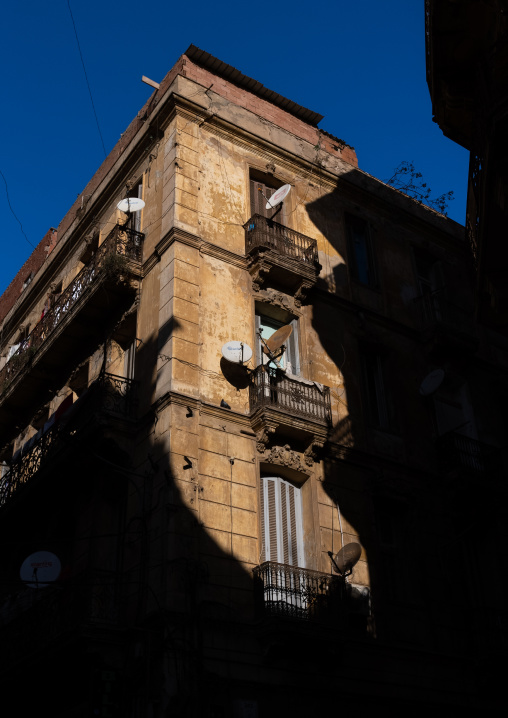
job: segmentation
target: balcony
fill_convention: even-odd
[[[332,418],[329,388],[311,381],[290,377],[281,370],[262,365],[256,368],[251,374],[250,397],[251,420],[254,430],[265,437],[267,444],[269,434],[277,432],[285,436],[311,444],[323,444],[327,437]]]
[[[440,464],[444,471],[457,473],[479,479],[488,478],[495,480],[503,474],[503,465],[501,453],[499,449],[453,431],[438,438],[438,453]]]
[[[110,637],[119,627],[119,576],[116,572],[94,570],[66,580],[61,580],[54,585],[43,589],[23,588],[0,599],[0,633],[2,645],[9,650],[0,651],[1,659],[4,669],[40,650],[47,651],[50,646],[60,644],[68,647],[68,641],[86,636],[100,638],[107,632]]]
[[[107,323],[114,322],[125,308],[127,301],[132,301],[134,287],[128,279],[139,276],[143,235],[117,224],[90,261],[67,287],[0,371],[0,432],[8,434],[15,416],[17,424],[24,419],[34,406],[44,400],[50,377],[63,370],[76,353],[76,347],[83,351],[93,342],[97,343],[97,337]],[[108,309],[105,313],[105,301]]]
[[[446,290],[441,289],[418,296],[413,300],[416,322],[419,329],[422,333],[425,341],[450,349],[456,349],[460,351],[475,351],[479,345],[475,327],[473,309],[469,312],[448,300]]]
[[[259,291],[267,281],[271,284],[294,296],[297,304],[301,304],[310,288],[316,283],[321,268],[318,259],[317,241],[260,215],[253,215],[244,226],[245,234],[245,249],[254,290]]]
[[[97,426],[100,413],[106,413],[109,418],[130,419],[134,418],[137,404],[137,383],[128,379],[105,373],[99,377],[61,417],[58,421],[51,423],[51,419],[46,423],[50,425],[46,430],[42,429],[17,452],[8,470],[0,480],[0,508],[19,495],[20,491],[35,479],[41,470],[45,468],[60,451],[68,447],[71,435],[73,436],[92,420],[93,426]]]
[[[332,619],[339,619],[344,612],[346,595],[346,583],[338,576],[272,562],[266,562],[253,569],[257,604],[260,614],[264,616],[275,616],[310,621],[328,621]]]

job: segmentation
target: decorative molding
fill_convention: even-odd
[[[289,295],[269,287],[263,290],[260,290],[260,295],[259,299],[264,303],[280,308],[295,316],[301,316],[301,312],[297,308],[293,298]]]
[[[218,245],[203,241],[199,248],[200,253],[208,255],[221,260],[229,264],[231,264],[243,270],[247,269],[247,261],[245,257],[230,251]]]
[[[264,453],[267,449],[268,444],[270,439],[270,434],[275,434],[275,427],[269,426],[263,426],[260,430],[256,431],[256,448],[259,453]]]
[[[191,396],[172,391],[168,391],[157,400],[152,406],[153,411],[158,414],[172,404],[176,404],[186,407],[190,407],[201,415],[206,415],[225,420],[230,424],[236,424],[246,429],[250,429],[250,419],[249,415],[243,414],[230,409],[226,409],[216,405],[208,403]]]
[[[314,463],[319,461],[321,457],[322,450],[325,442],[313,439],[310,444],[307,448],[304,453],[304,459],[307,466],[312,467]]]
[[[175,226],[174,225],[156,245],[154,251],[145,261],[143,265],[143,278],[154,268],[161,258],[176,241],[196,249],[202,254],[212,256],[225,262],[243,269],[247,269],[247,261],[244,256],[237,254],[215,244],[203,241],[200,237]]]
[[[292,450],[289,444],[282,446],[275,446],[261,458],[263,462],[280,466],[283,466],[308,475],[309,471],[302,462],[300,456],[297,452]]]

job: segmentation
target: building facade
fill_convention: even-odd
[[[506,243],[501,240],[507,224],[508,157],[506,142],[508,123],[508,95],[507,91],[508,55],[507,45],[508,29],[508,3],[504,0],[495,0],[486,3],[479,0],[467,0],[459,5],[451,0],[426,0],[426,27],[427,79],[433,106],[434,119],[445,135],[470,151],[466,226],[471,255],[472,272],[475,278],[477,313],[480,322],[506,337],[508,324],[508,293],[505,268],[508,258]]]
[[[492,402],[492,385],[505,375],[507,358],[476,322],[464,228],[359,170],[354,149],[316,126],[323,117],[275,93],[192,45],[168,74],[56,229],[50,232],[1,299],[0,428],[2,439],[0,498],[2,675],[4,695],[34,710],[49,689],[54,716],[267,716],[286,709],[297,716],[316,712],[323,701],[349,708],[423,709],[485,705],[477,663],[503,647],[501,599],[494,582],[482,587],[477,574],[496,570],[499,547],[484,555],[475,539],[484,512],[490,525],[501,518],[490,510],[503,495],[504,384]],[[46,584],[37,575],[54,556],[62,565],[57,579]],[[145,208],[128,216],[116,207],[123,197],[142,198]],[[236,340],[243,344],[244,363],[228,361],[221,350]],[[292,188],[283,202],[267,210],[268,199],[285,184]],[[19,575],[28,557],[32,580]],[[340,561],[362,548],[346,568]]]

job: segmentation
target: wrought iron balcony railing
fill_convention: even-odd
[[[129,260],[140,262],[142,255],[142,243],[144,235],[131,229],[127,229],[117,224],[98,249],[91,261],[85,266],[61,294],[56,302],[46,313],[0,371],[0,396],[34,357],[43,344],[48,340],[67,317],[71,315],[76,305],[84,296],[92,285],[101,277],[116,276],[129,271]]]
[[[312,420],[316,422],[329,425],[331,421],[330,389],[311,381],[289,378],[283,371],[265,366],[258,366],[251,375],[250,394],[250,406],[252,411],[262,407],[269,407],[281,410],[294,416]]]
[[[438,326],[443,326],[459,332],[465,332],[470,334],[474,333],[473,312],[468,312],[461,307],[450,302],[447,298],[445,289],[442,289],[424,294],[418,297],[413,300],[417,320],[419,327],[422,331]]]
[[[438,438],[438,449],[441,465],[447,470],[458,469],[466,473],[479,476],[492,475],[498,475],[502,470],[502,459],[500,450],[495,447],[486,444],[474,439],[455,432],[450,432]]]
[[[11,464],[8,471],[0,478],[0,507],[6,504],[13,495],[33,478],[42,467],[66,441],[68,432],[67,427],[66,417],[64,413],[60,420],[33,437],[21,450]],[[137,382],[121,377],[105,373],[98,378],[77,401],[81,402],[96,392],[98,399],[97,408],[110,414],[130,418],[134,417],[137,404]],[[75,403],[68,411],[74,413],[77,407]]]
[[[265,217],[256,214],[244,225],[246,246],[246,255],[256,248],[262,248],[271,249],[282,255],[309,265],[313,265],[318,263],[317,241]]]
[[[311,621],[315,620],[320,621],[338,618],[346,609],[347,586],[341,577],[312,570],[300,568],[272,562],[266,562],[253,569],[258,607],[264,615],[277,616],[300,619]]]
[[[112,571],[95,570],[42,589],[25,588],[13,594],[5,596],[0,600],[0,634],[2,638],[2,645],[9,646],[8,651],[0,652],[0,659],[3,663],[25,658],[30,652],[46,646],[52,641],[65,637],[80,636],[94,628],[101,629],[119,627],[119,574]]]

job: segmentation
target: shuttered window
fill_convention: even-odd
[[[301,493],[298,486],[279,477],[261,477],[261,518],[262,540],[262,561],[272,561],[293,566],[304,567],[302,522]]]

